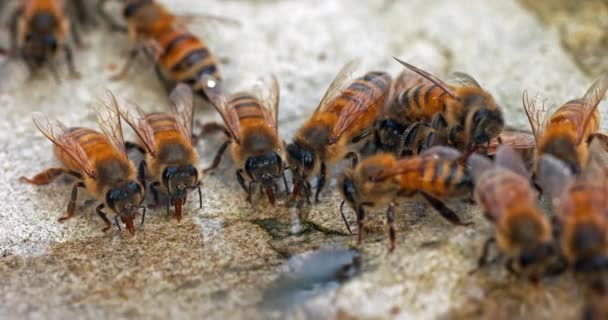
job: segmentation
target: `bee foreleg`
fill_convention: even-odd
[[[319,196],[326,183],[326,168],[325,163],[321,163],[319,178],[318,178],[315,197],[315,202],[319,204]]]
[[[111,227],[111,222],[108,218],[105,212],[102,211],[103,208],[105,208],[105,204],[102,203],[96,207],[96,212],[99,217],[105,222],[106,225],[107,226],[102,229],[102,232],[107,232]]]
[[[158,189],[157,189],[160,185],[161,184],[157,181],[150,184],[150,189],[153,196],[153,199],[155,203],[156,208],[157,207],[160,205],[159,198]]]
[[[18,179],[22,182],[28,183],[36,185],[45,185],[50,183],[56,179],[56,178],[62,174],[67,174],[75,177],[82,180],[82,176],[78,173],[64,168],[50,168],[38,174],[31,178],[32,179],[23,176]]]
[[[357,244],[360,245],[362,241],[364,230],[364,226],[365,212],[363,206],[359,206],[357,210],[357,216],[358,236],[358,240]]]
[[[245,180],[243,176],[243,169],[237,169],[236,172],[237,180],[239,184],[243,189],[245,192],[249,192],[249,190],[246,185],[245,182]]]
[[[443,218],[447,220],[451,223],[456,225],[465,226],[472,224],[473,223],[466,223],[462,222],[458,215],[451,209],[444,204],[440,199],[436,198],[425,192],[421,192],[422,195],[433,208],[438,211]]]
[[[203,170],[203,173],[206,173],[215,169],[218,167],[223,155],[228,147],[232,141],[233,140],[226,140],[220,147],[217,152],[211,165],[207,168]]]
[[[80,78],[80,74],[79,73],[76,69],[74,64],[73,53],[71,48],[68,44],[64,44],[64,51],[66,56],[68,68],[70,75],[75,78]]]
[[[387,209],[386,215],[389,233],[390,244],[389,249],[389,253],[394,251],[395,246],[396,236],[394,226],[394,204],[390,203]]]
[[[492,262],[488,260],[488,257],[490,252],[490,248],[496,241],[497,240],[493,237],[492,237],[488,239],[484,243],[481,256],[478,259],[478,268],[481,268],[486,265]]]
[[[96,8],[100,17],[104,20],[109,24],[112,31],[117,31],[125,33],[129,30],[124,26],[114,20],[111,16],[105,9],[105,4],[108,0],[98,0],[97,3]]]
[[[67,211],[65,216],[59,218],[58,220],[59,222],[63,222],[73,216],[75,211],[77,198],[78,188],[84,188],[85,184],[82,182],[77,182],[73,185],[72,189],[71,196],[68,206]]]

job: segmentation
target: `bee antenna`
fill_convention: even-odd
[[[340,209],[341,216],[350,235],[351,234],[352,236],[352,232],[351,230],[348,222],[345,216],[344,211],[345,200],[344,200],[341,202]]]

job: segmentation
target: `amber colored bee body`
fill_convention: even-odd
[[[140,142],[138,148],[146,154],[145,164],[154,180],[150,186],[155,200],[158,205],[158,188],[161,187],[170,197],[169,204],[175,206],[175,215],[177,220],[181,221],[182,207],[186,202],[189,191],[197,189],[199,193],[199,206],[202,206],[202,197],[200,187],[200,174],[197,166],[199,162],[199,155],[193,144],[192,124],[193,108],[192,90],[184,84],[179,84],[171,95],[173,113],[153,113],[146,115],[139,119],[134,119],[126,112],[121,112],[122,116],[137,134]]]
[[[524,272],[528,274],[531,279],[536,279],[550,267],[551,260],[557,251],[554,247],[552,227],[547,216],[539,207],[537,203],[537,194],[530,182],[530,175],[528,168],[519,155],[514,149],[508,146],[501,146],[496,153],[494,165],[486,158],[479,155],[473,155],[469,158],[468,163],[475,182],[475,195],[488,220],[494,223],[496,227],[496,234],[486,242],[483,253],[479,260],[480,267],[487,263],[490,243],[496,242],[501,253],[507,257],[506,265],[508,270],[514,273]]]
[[[346,169],[340,177],[338,185],[345,202],[357,213],[357,221],[359,229],[359,241],[361,241],[365,216],[365,207],[374,208],[388,206],[387,215],[391,246],[391,251],[394,247],[395,232],[392,226],[393,220],[393,207],[403,199],[419,194],[447,220],[456,225],[465,225],[455,213],[439,199],[463,197],[469,196],[473,189],[473,179],[463,164],[462,154],[455,149],[438,146],[429,149],[417,156],[410,157],[399,160],[391,153],[385,153],[372,156],[362,161],[353,169]]]
[[[72,34],[76,43],[81,44],[77,31],[66,14],[64,0],[25,0],[14,12],[11,19],[11,50],[13,54],[22,58],[32,74],[44,66],[48,66],[54,77],[59,80],[56,68],[56,57],[60,51],[64,52],[67,60],[70,74],[75,77],[79,76],[73,63],[73,52],[67,40],[68,34]]]
[[[584,273],[602,271],[608,267],[608,167],[603,166],[588,166],[582,174],[575,175],[568,164],[550,154],[543,154],[539,161],[539,175],[543,191],[548,194],[559,223],[559,232],[561,252],[571,267],[577,272]],[[594,148],[600,152],[606,152],[603,148]]]
[[[219,165],[222,155],[230,145],[231,155],[238,167],[236,174],[238,182],[247,194],[247,201],[251,202],[253,187],[257,184],[265,191],[271,204],[275,204],[274,188],[276,189],[275,179],[282,178],[287,191],[287,185],[284,174],[285,166],[283,159],[284,149],[284,144],[278,133],[279,86],[276,77],[266,78],[254,94],[245,92],[236,93],[227,97],[217,94],[217,90],[210,90],[206,91],[212,103],[224,121],[224,126],[216,124],[207,124],[207,128],[224,131],[228,138],[225,143],[221,146],[210,167],[203,171],[207,172],[214,169]]]
[[[537,159],[545,154],[549,154],[566,163],[575,174],[580,174],[585,168],[589,155],[588,142],[598,132],[600,123],[600,115],[598,107],[608,88],[608,77],[603,77],[594,83],[589,89],[583,98],[572,100],[562,105],[546,120],[547,115],[544,109],[539,109],[535,101],[529,100],[526,93],[524,93],[524,107],[537,142],[536,155]]]
[[[138,209],[143,209],[142,224],[145,216],[145,207],[140,205],[144,199],[145,187],[142,167],[138,172],[127,156],[117,109],[111,109],[117,106],[113,100],[114,106],[106,106],[107,117],[101,117],[100,124],[104,133],[100,133],[89,128],[74,128],[68,129],[59,122],[43,125],[42,120],[38,119],[34,120],[36,127],[50,140],[54,143],[54,151],[56,156],[64,166],[48,169],[31,178],[21,177],[22,181],[37,185],[43,185],[48,184],[62,174],[68,174],[80,180],[74,184],[66,215],[58,220],[62,222],[74,216],[78,188],[84,188],[97,199],[104,202],[96,208],[96,212],[105,222],[106,226],[102,231],[107,231],[112,224],[103,210],[106,206],[115,213],[115,222],[119,228],[118,217],[123,222],[130,233],[134,234],[134,217]]]
[[[308,201],[311,190],[309,179],[314,176],[319,175],[315,198],[317,202],[326,181],[327,165],[336,163],[348,157],[357,158],[357,147],[373,133],[373,125],[379,111],[384,105],[389,93],[391,80],[389,75],[383,72],[369,72],[349,83],[350,75],[357,63],[351,62],[344,67],[333,81],[321,102],[313,114],[300,128],[295,135],[293,142],[287,145],[287,159],[294,178],[294,186],[293,195],[297,196],[302,188]]]
[[[207,46],[197,37],[188,31],[184,26],[180,24],[177,18],[162,5],[156,1],[144,0],[129,0],[125,6],[123,14],[128,23],[128,35],[134,46],[127,62],[119,75],[114,79],[120,79],[126,76],[134,60],[143,49],[154,58],[156,63],[155,70],[158,77],[169,92],[173,90],[176,84],[182,82],[187,84],[198,94],[206,98],[205,89],[216,89],[221,79],[216,59]],[[209,77],[206,83],[201,80],[205,76]]]
[[[461,150],[470,151],[478,146],[487,144],[501,133],[505,124],[502,112],[497,104],[489,93],[483,89],[475,79],[466,73],[454,73],[455,79],[455,84],[447,84],[429,73],[396,58],[399,63],[429,81],[412,87],[401,93],[391,109],[402,117],[408,117],[419,121],[430,122],[435,130],[440,130],[449,144]]]

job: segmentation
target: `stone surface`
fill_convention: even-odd
[[[340,218],[334,180],[318,206],[287,206],[283,201],[274,209],[260,198],[247,205],[234,176],[229,156],[215,173],[204,178],[202,210],[191,200],[184,220],[179,224],[162,210],[150,210],[144,227],[133,238],[117,231],[101,233],[102,223],[94,213],[95,203],[86,196],[80,197],[75,218],[61,225],[56,220],[65,210],[71,185],[63,180],[41,188],[23,185],[17,179],[57,164],[48,141],[34,129],[30,117],[33,111],[56,117],[69,125],[95,126],[95,117],[90,108],[109,89],[121,98],[133,101],[146,110],[167,110],[166,95],[148,63],[141,61],[126,81],[111,83],[108,79],[123,63],[129,47],[126,37],[99,26],[85,33],[86,47],[76,51],[76,63],[83,77],[79,80],[69,79],[63,71],[60,85],[46,72],[29,81],[25,66],[13,60],[1,66],[0,103],[4,111],[0,126],[0,317],[4,319],[41,318],[180,318],[292,318],[383,319],[460,319],[481,318],[504,319],[575,319],[579,313],[582,289],[568,276],[534,285],[508,275],[499,265],[470,275],[482,244],[492,231],[474,206],[450,202],[475,227],[453,228],[415,199],[397,213],[398,247],[388,256],[383,214],[371,214],[370,229],[360,250],[359,274],[343,283],[335,279],[290,309],[269,310],[261,307],[266,293],[288,268],[283,265],[288,258],[322,248],[339,249],[356,245],[356,236],[349,236]],[[163,1],[176,12],[207,13],[235,18],[243,25],[238,27],[200,18],[187,22],[193,32],[202,36],[222,61],[222,70],[230,89],[245,88],[257,76],[275,72],[281,84],[280,131],[286,141],[313,110],[336,72],[349,59],[364,57],[364,68],[379,68],[396,75],[401,69],[390,57],[398,56],[442,75],[459,69],[475,76],[504,107],[509,124],[525,129],[526,122],[521,106],[521,91],[540,92],[556,104],[583,94],[591,81],[561,46],[558,32],[514,1],[454,0],[370,1],[207,1],[169,0]],[[222,141],[218,135],[200,143],[202,167],[207,166]],[[203,121],[218,119],[207,105],[197,109],[196,118]]]

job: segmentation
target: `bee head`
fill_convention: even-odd
[[[57,51],[59,46],[57,37],[55,31],[58,26],[58,21],[51,13],[42,12],[34,15],[29,23],[29,28],[25,34],[23,49],[22,49],[24,58],[32,65],[39,67],[45,64]]]
[[[385,119],[379,123],[376,130],[379,144],[383,149],[387,151],[391,150],[395,150],[399,147],[401,143],[402,137],[406,129],[406,127],[390,119]]]
[[[481,107],[474,112],[470,126],[469,138],[468,141],[474,145],[486,144],[501,133],[504,127],[504,119],[501,111],[497,108]]]
[[[120,217],[121,221],[125,224],[128,231],[133,235],[135,230],[133,222],[134,218],[138,211],[138,210],[143,208],[143,214],[145,217],[145,207],[140,205],[144,198],[144,188],[138,181],[129,181],[116,188],[110,189],[106,194],[105,199],[106,205]]]
[[[259,182],[264,187],[270,187],[274,185],[274,179],[281,177],[283,172],[283,165],[281,157],[275,152],[269,152],[260,156],[250,157],[245,161],[245,171],[252,180],[252,181]]]
[[[519,258],[519,262],[522,268],[528,267],[532,265],[547,261],[549,258],[553,257],[556,253],[555,247],[553,243],[550,242],[546,243],[541,243],[536,246],[524,249],[520,254]]]
[[[162,177],[162,183],[170,197],[171,204],[175,205],[175,214],[178,221],[181,220],[181,206],[185,203],[189,191],[198,187],[198,180],[199,176],[197,168],[190,164],[185,165],[172,165],[168,166],[163,170]]]
[[[287,151],[287,160],[289,167],[293,174],[295,179],[306,179],[309,175],[314,169],[317,161],[315,152],[303,147],[294,141],[293,143],[287,145],[286,149]]]

